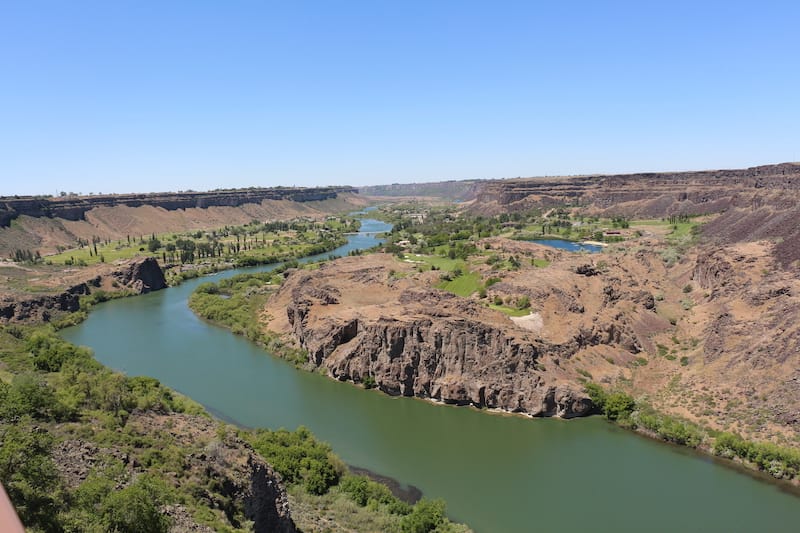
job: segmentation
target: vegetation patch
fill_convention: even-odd
[[[457,269],[453,272],[460,274],[456,276],[447,276],[436,286],[439,288],[463,297],[468,297],[482,288],[481,277],[479,273],[475,272],[466,272],[462,273]]]

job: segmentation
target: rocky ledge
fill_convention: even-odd
[[[127,423],[129,432],[138,435],[151,435],[168,430],[175,444],[190,452],[183,460],[183,471],[165,478],[176,484],[192,482],[215,489],[200,489],[196,495],[209,509],[219,509],[232,518],[240,511],[256,533],[294,533],[296,528],[291,516],[287,494],[281,478],[250,445],[231,431],[220,433],[216,421],[204,416],[176,413],[134,412]],[[54,450],[56,465],[68,486],[75,488],[89,476],[93,469],[111,458],[122,462],[131,480],[148,469],[139,462],[135,452],[129,453],[116,448],[102,448],[93,443],[76,439],[61,441]],[[213,531],[206,526],[198,524],[183,505],[170,505],[161,510],[173,520],[173,533],[190,531],[207,532]]]
[[[268,310],[275,318],[268,327],[285,333],[309,353],[309,365],[325,369],[334,378],[372,385],[389,394],[427,398],[453,404],[492,408],[535,416],[557,416],[567,418],[589,414],[593,406],[579,384],[571,383],[567,372],[559,368],[556,359],[567,354],[563,349],[534,338],[503,315],[473,301],[422,285],[409,278],[395,278],[396,270],[404,266],[389,256],[378,255],[367,258],[346,258],[323,266],[312,274],[302,271],[291,272],[278,293],[270,299]]]
[[[86,212],[95,208],[121,206],[136,207],[148,205],[169,210],[196,208],[205,208],[215,206],[238,206],[249,203],[260,203],[265,200],[287,200],[297,202],[319,201],[334,198],[343,193],[357,193],[357,189],[348,186],[307,188],[285,187],[238,189],[201,192],[190,191],[175,193],[125,194],[88,196],[46,197],[0,197],[0,226],[8,226],[11,220],[20,215],[28,215],[34,217],[56,217],[74,221],[83,219]]]
[[[0,297],[0,323],[16,322],[21,323],[50,321],[54,314],[74,312],[80,310],[80,297],[92,294],[96,291],[103,290],[110,292],[123,290],[137,294],[163,289],[167,286],[163,271],[156,260],[151,257],[139,258],[117,265],[109,265],[109,271],[84,282],[70,287],[63,291],[33,296],[26,294],[7,295]]]

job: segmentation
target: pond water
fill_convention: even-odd
[[[560,239],[537,239],[528,241],[562,250],[574,252],[580,252],[597,253],[602,252],[603,247],[599,245],[577,242]]]

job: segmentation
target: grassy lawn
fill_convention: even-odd
[[[458,259],[451,259],[447,257],[432,255],[423,255],[417,256],[413,254],[406,254],[406,258],[415,261],[420,261],[444,271],[451,272],[457,268],[466,269],[465,261]]]
[[[146,244],[142,245],[132,240],[132,245],[128,246],[125,240],[122,245],[118,242],[113,242],[109,245],[99,244],[97,246],[98,256],[90,255],[90,246],[66,251],[58,254],[46,256],[44,259],[52,262],[55,264],[62,264],[71,258],[77,263],[82,261],[88,264],[92,264],[100,262],[100,255],[104,258],[105,262],[113,262],[119,259],[128,259],[138,256],[147,256],[160,257],[161,253],[150,253],[147,248]]]
[[[130,259],[138,256],[163,258],[167,245],[174,245],[178,239],[191,240],[196,244],[216,242],[222,245],[222,256],[200,258],[199,251],[195,258],[215,261],[251,258],[261,258],[271,256],[279,256],[283,257],[307,255],[309,249],[322,242],[324,236],[316,231],[310,230],[301,233],[291,230],[273,232],[261,231],[254,233],[240,234],[238,240],[235,233],[222,234],[228,228],[211,231],[196,231],[180,233],[169,233],[156,235],[162,246],[154,252],[149,252],[148,243],[151,236],[142,236],[145,242],[141,242],[138,237],[131,239],[130,243],[125,239],[113,241],[108,244],[100,243],[96,245],[97,254],[93,253],[96,246],[90,245],[47,256],[43,259],[54,264],[68,264],[73,261],[76,265],[88,265],[98,263],[102,260],[109,263],[121,259]],[[174,256],[179,256],[179,252],[167,253],[168,261],[176,260]],[[242,246],[238,252],[231,252],[230,247],[238,245]],[[328,234],[329,238],[336,234]]]
[[[668,239],[673,240],[680,240],[686,238],[690,238],[692,235],[692,229],[699,224],[692,222],[682,222],[674,225],[673,231],[668,235]]]
[[[645,219],[641,220],[634,220],[630,221],[630,226],[668,226],[669,222],[665,220],[659,219]]]
[[[467,297],[480,289],[482,285],[481,282],[480,274],[476,272],[468,272],[450,281],[446,281],[439,284],[436,286],[439,288],[463,297]]]
[[[489,307],[494,310],[500,311],[509,316],[517,317],[526,316],[531,313],[530,308],[520,309],[513,308],[502,305],[489,304]]]
[[[532,261],[532,265],[535,267],[539,268],[543,268],[549,266],[550,262],[546,259],[542,259],[534,258]]]

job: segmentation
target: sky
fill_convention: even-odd
[[[0,195],[168,191],[260,186],[360,185],[462,179],[742,167],[800,160],[800,2],[487,1],[445,0],[362,1],[81,1],[0,1]]]

